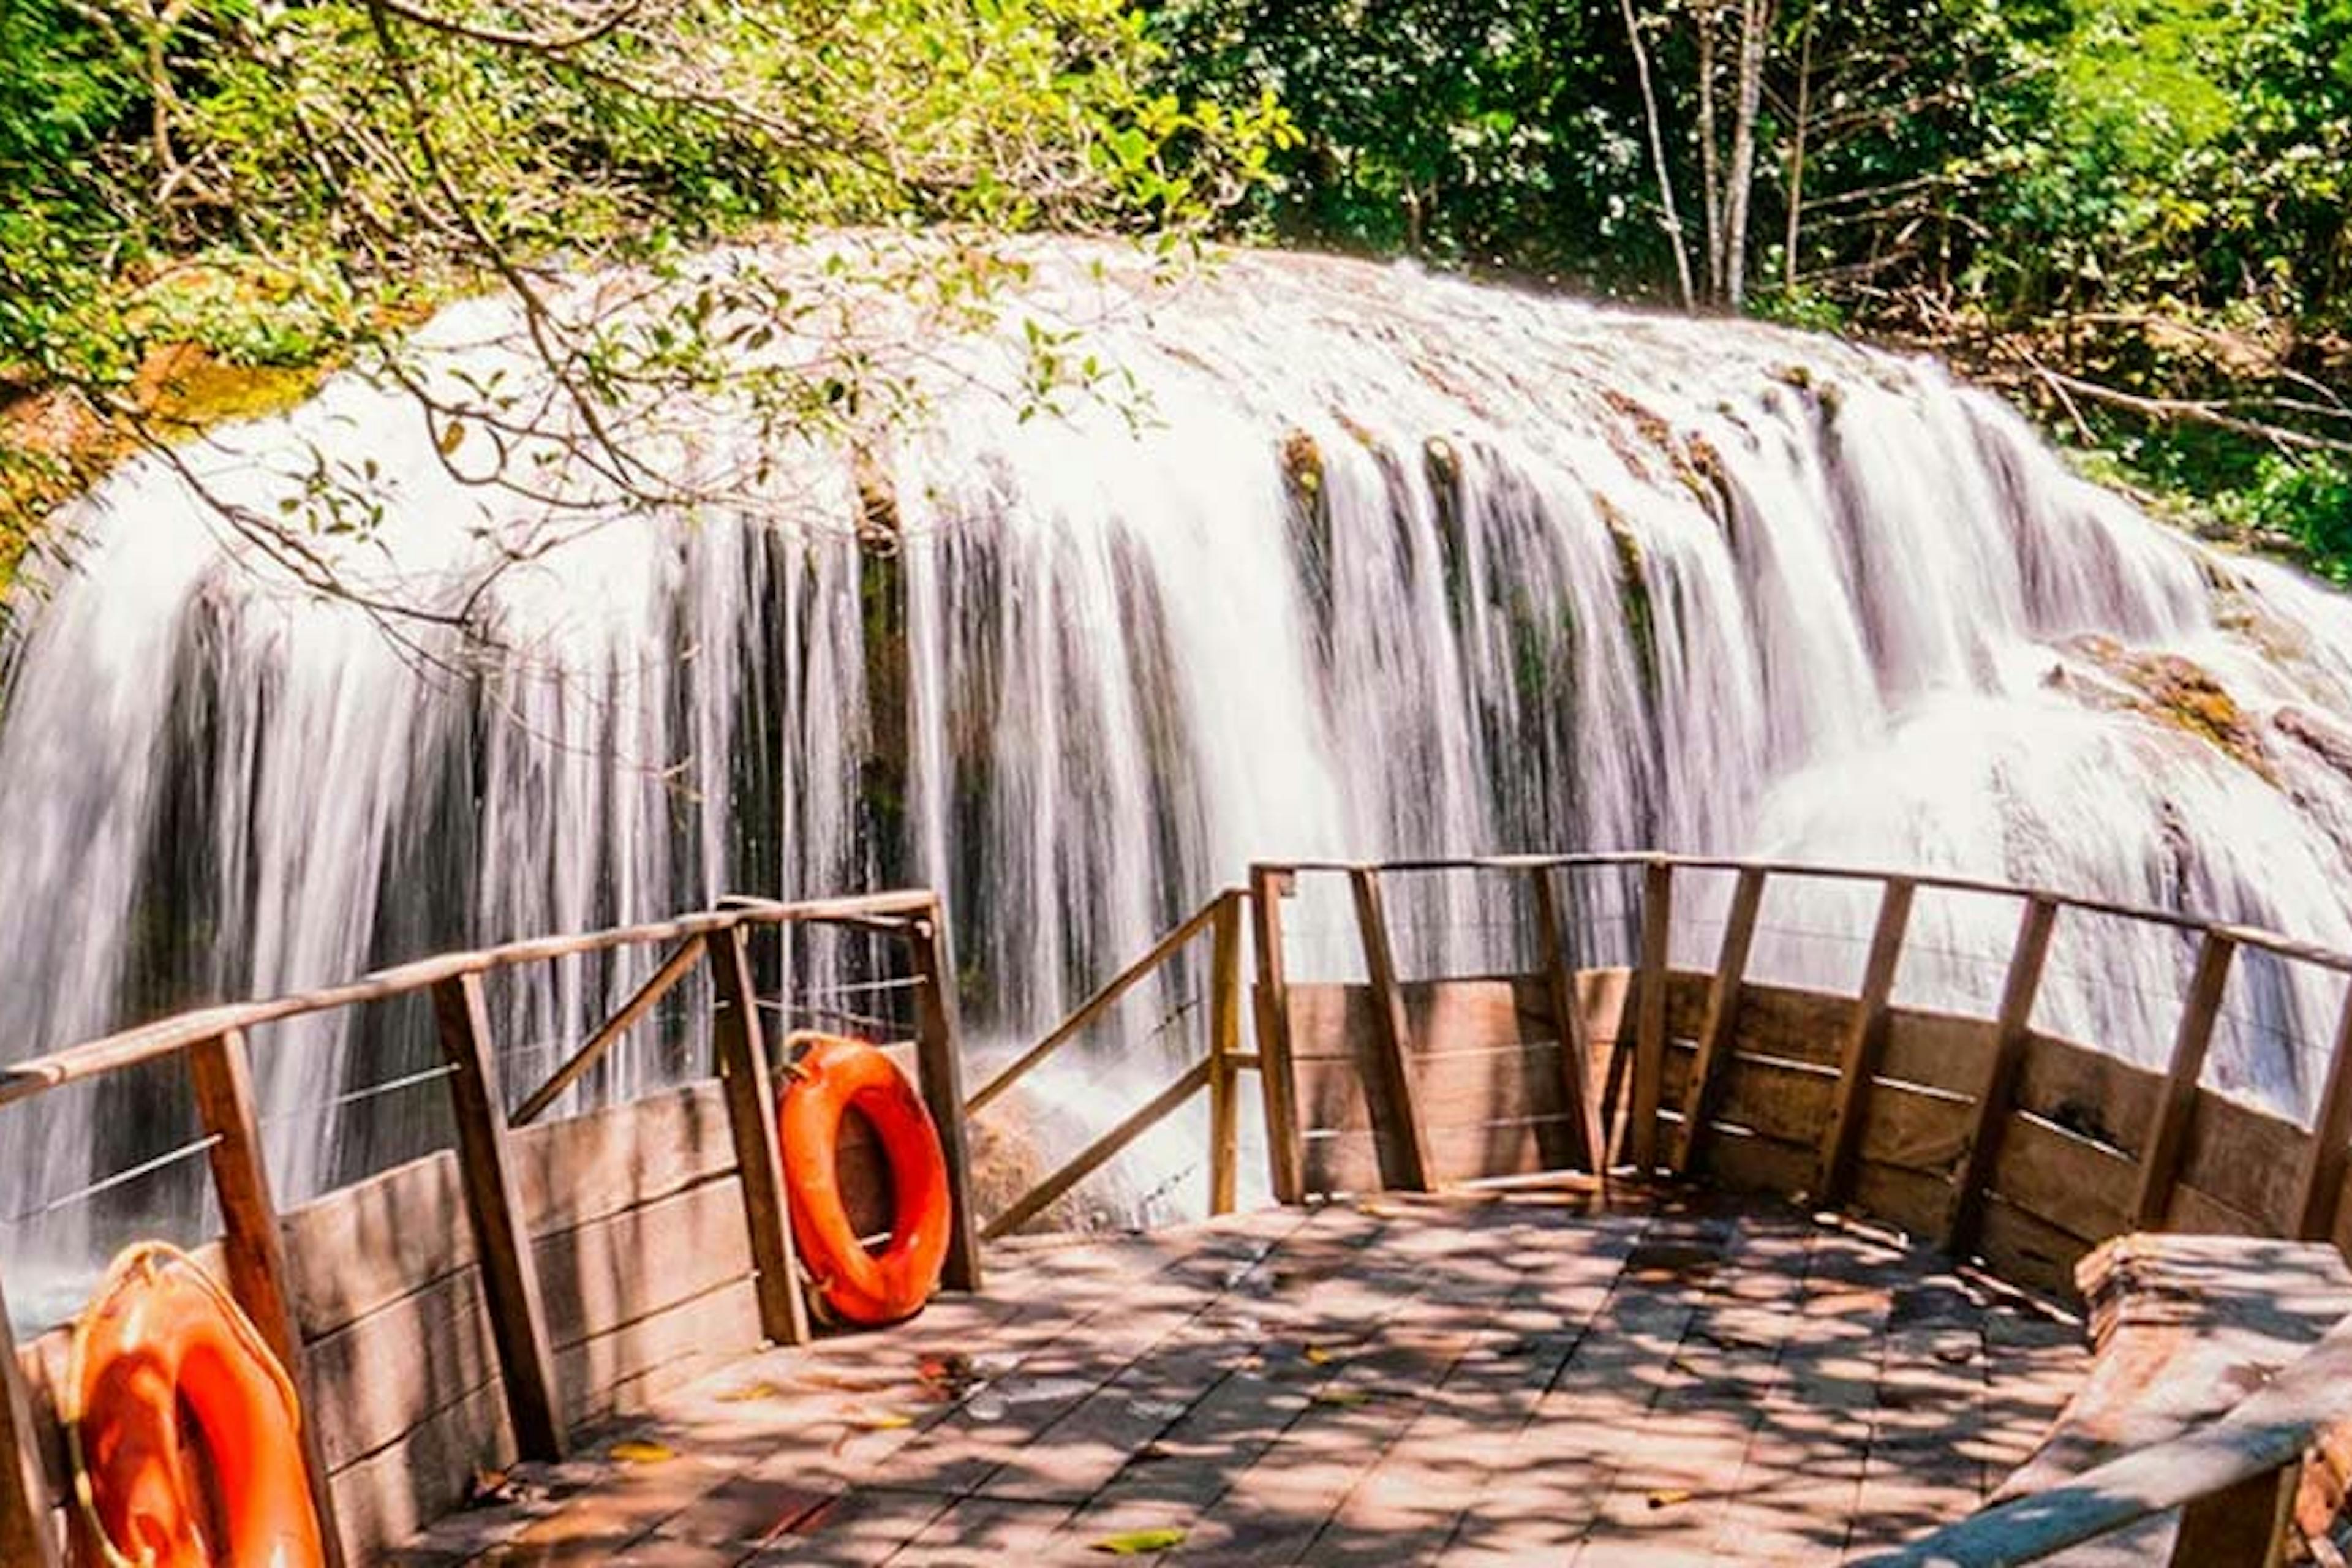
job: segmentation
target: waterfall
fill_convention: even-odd
[[[1243,254],[1169,289],[1146,286],[1118,251],[1043,246],[1001,331],[1043,321],[1133,378],[1134,401],[1082,397],[1042,416],[1009,389],[1001,342],[947,344],[929,415],[872,453],[794,452],[772,500],[664,514],[620,506],[499,576],[485,601],[492,652],[300,587],[201,499],[273,512],[321,454],[375,476],[382,522],[343,551],[387,596],[445,605],[496,551],[552,526],[535,501],[454,480],[415,401],[352,373],[301,408],[125,468],[58,521],[73,548],[19,588],[0,650],[0,1054],[20,1058],[195,1001],[290,991],[441,947],[648,917],[735,891],[795,897],[905,879],[946,889],[979,1032],[1033,1032],[1254,858],[1657,847],[1957,870],[2208,912],[2352,947],[2352,609],[2288,572],[2201,547],[2070,473],[2014,413],[1925,363],[1746,323],[1665,320],[1330,258]],[[258,1059],[279,1184],[299,1197],[435,1137],[433,1087],[342,1116],[329,1102],[429,1058],[422,1009],[276,1029]],[[176,1087],[142,1079],[15,1110],[0,1167],[10,1258],[88,1250],[92,1210],[44,1203],[186,1136]],[[2042,1017],[2160,1061],[2186,953],[2147,932],[2064,952]],[[2316,1091],[2300,1041],[2326,1040],[2327,996],[2249,964],[2216,1069],[2233,1090],[2296,1110]],[[494,997],[512,1089],[597,1023],[652,960],[538,970]],[[1757,973],[1851,984],[1871,914],[1837,886],[1791,883],[1769,896]],[[2015,909],[1923,897],[1905,997],[1975,1004],[2014,931]],[[1450,880],[1397,911],[1407,973],[1491,956],[1495,914]],[[443,375],[519,362],[505,307],[475,300],[428,325],[416,353]],[[625,1094],[687,1059],[695,999],[584,1093]],[[1300,904],[1296,966],[1339,973],[1352,961],[1337,902]],[[685,464],[740,461],[749,428],[707,417],[675,435]],[[1588,955],[1623,962],[1622,889],[1583,897]],[[1676,942],[1704,963],[1721,898],[1700,889]],[[1181,977],[1122,1015],[1138,1039],[1183,1004]],[[858,526],[879,486],[890,527]]]

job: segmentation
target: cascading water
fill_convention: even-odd
[[[2216,913],[2352,946],[2352,609],[2281,569],[2213,555],[2069,474],[2011,412],[1918,363],[1736,322],[1662,321],[1326,258],[1244,255],[1171,290],[1142,289],[1110,251],[1050,248],[1004,323],[1083,321],[1087,352],[1132,373],[1144,404],[1034,417],[970,343],[925,423],[865,459],[799,457],[774,508],[614,518],[508,570],[486,601],[497,652],[485,662],[429,625],[394,639],[362,607],[300,591],[233,538],[168,465],[135,462],[74,510],[77,564],[17,600],[0,687],[0,1054],[20,1058],[196,999],[290,991],[437,947],[646,917],[735,891],[798,896],[905,879],[949,891],[973,1023],[1008,1036],[1037,1027],[1252,858],[1655,846],[1957,869]],[[184,457],[212,497],[270,512],[320,449],[373,461],[388,504],[362,556],[382,592],[429,605],[465,591],[492,552],[549,526],[521,496],[453,481],[415,404],[350,375],[299,412],[220,435]],[[261,1058],[280,1182],[298,1195],[415,1146],[432,1129],[373,1104],[363,1122],[320,1108],[426,1059],[425,1019],[397,1013],[279,1032]],[[99,1242],[85,1205],[25,1216],[181,1136],[177,1092],[137,1082],[13,1112],[0,1178],[9,1256],[80,1257]],[[2147,1058],[2161,1056],[2182,952],[2142,932],[2099,952],[2100,973],[2054,983],[2042,1016]],[[580,962],[500,989],[497,1024],[516,1081],[600,1020],[638,973]],[[2295,1109],[2314,1088],[2276,1031],[2311,1033],[2319,998],[2273,975],[2220,1047],[2225,1082]],[[1849,893],[1795,884],[1773,894],[1757,969],[1800,978],[1853,964],[1806,934],[1867,932]],[[1952,963],[1906,973],[1912,995],[1981,994],[1972,962],[2006,952],[2015,912],[1952,900],[1920,917]],[[1477,958],[1490,920],[1451,885],[1433,886],[1400,922],[1408,970]],[[446,311],[419,349],[446,374],[512,356],[506,311],[480,302]],[[688,464],[738,459],[748,435],[709,419],[679,444]],[[677,1068],[689,1041],[625,1056],[597,1094]],[[1310,899],[1295,964],[1344,971],[1353,938],[1318,943]],[[1182,981],[1136,999],[1135,1037],[1182,1002]],[[886,486],[889,537],[853,525]],[[1622,960],[1622,933],[1604,921],[1587,946]]]

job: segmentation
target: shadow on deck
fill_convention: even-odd
[[[761,1353],[680,1393],[562,1465],[522,1468],[505,1501],[453,1514],[394,1558],[404,1568],[593,1563],[617,1568],[709,1568],[750,1563],[930,1564],[1107,1561],[1115,1541],[1139,1560],[1231,1563],[1832,1563],[1966,1514],[2031,1454],[2084,1368],[2079,1325],[2028,1299],[1883,1235],[1780,1206],[1678,1192],[1611,1195],[1552,1188],[1266,1211],[1173,1231],[1082,1243],[1013,1242],[995,1259],[985,1296],[941,1298],[908,1327]]]

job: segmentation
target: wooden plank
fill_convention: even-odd
[[[2272,1568],[2289,1560],[2289,1532],[2303,1467],[2299,1461],[2194,1500],[2184,1506],[2169,1562],[2170,1568]]]
[[[755,1268],[762,1329],[777,1343],[803,1344],[810,1339],[810,1320],[796,1262],[782,1173],[777,1105],[749,961],[747,933],[739,929],[719,936],[709,949],[714,975],[713,1048],[725,1098],[740,1198]]]
[[[1349,873],[1363,953],[1376,1002],[1377,1042],[1373,1072],[1366,1076],[1366,1088],[1371,1091],[1375,1126],[1391,1131],[1385,1144],[1397,1157],[1396,1168],[1385,1177],[1385,1185],[1423,1193],[1433,1189],[1425,1124],[1416,1101],[1411,1062],[1412,1046],[1406,1009],[1400,989],[1377,870],[1360,866]]]
[[[1839,1064],[1842,1044],[1851,1031],[1857,1003],[1853,997],[1743,980],[1730,1048],[1739,1056],[1759,1056],[1833,1068]]]
[[[325,1461],[331,1475],[393,1444],[426,1419],[499,1381],[499,1362],[479,1268],[472,1268],[447,1276],[335,1331],[310,1347]]]
[[[1896,1226],[1914,1238],[1928,1238],[1939,1234],[1949,1212],[1950,1181],[1924,1171],[1896,1166],[1871,1159],[1865,1152],[1856,1163],[1847,1203],[1853,1209]]]
[[[736,1155],[722,1084],[714,1078],[583,1115],[513,1132],[508,1144],[517,1173],[528,1230],[538,1236],[629,1210],[736,1169]]]
[[[2092,1245],[2130,1228],[2128,1217],[2137,1175],[2130,1162],[2104,1147],[2021,1112],[2011,1115],[1999,1158],[1988,1178],[1991,1190],[2011,1205]]]
[[[463,1501],[476,1473],[504,1471],[517,1458],[501,1390],[492,1383],[412,1426],[394,1443],[340,1471],[332,1479],[341,1536],[347,1562],[375,1563]]]
[[[1659,1162],[1659,1126],[1667,1033],[1667,979],[1671,966],[1672,864],[1661,858],[1644,867],[1643,931],[1637,985],[1635,1054],[1631,1134],[1633,1164],[1639,1173],[1654,1172]]]
[[[513,1162],[479,974],[468,973],[436,985],[433,995],[444,1053],[457,1070],[450,1076],[458,1157],[512,1425],[523,1457],[549,1460],[562,1458],[566,1445],[557,1404],[553,1361]]]
[[[1811,1178],[1814,1154],[1813,1139],[1784,1140],[1719,1126],[1700,1146],[1701,1174],[1712,1184],[1729,1191],[1760,1193],[1789,1198],[1802,1192]]]
[[[708,1373],[759,1343],[764,1332],[754,1281],[746,1279],[727,1283],[649,1318],[632,1322],[560,1352],[567,1422],[578,1426],[645,1408],[650,1401]]]
[[[1677,1173],[1688,1173],[1713,1124],[1715,1103],[1740,1013],[1743,980],[1766,883],[1765,873],[1749,868],[1739,872],[1726,921],[1698,1041],[1698,1055],[1672,1160],[1672,1169]]]
[[[620,1008],[596,1030],[588,1041],[514,1110],[509,1121],[513,1128],[532,1123],[585,1074],[646,1015],[691,971],[703,953],[707,938],[698,932],[678,944]]]
[[[2348,990],[2339,1015],[2327,1071],[2315,1115],[2312,1139],[2300,1170],[2291,1234],[2299,1239],[2324,1239],[2333,1234],[2347,1174],[2347,1142],[2352,1142],[2352,990]]]
[[[961,1076],[962,1040],[953,955],[945,908],[936,898],[914,923],[907,938],[912,969],[919,982],[918,1088],[935,1124],[947,1166],[950,1201],[949,1242],[942,1272],[943,1283],[950,1289],[978,1292],[983,1285],[978,1220],[972,1203],[969,1139]]]
[[[1535,975],[1494,975],[1402,983],[1397,987],[1406,1014],[1406,1036],[1415,1058],[1509,1048],[1527,1043],[1552,1045],[1559,1037],[1548,979]],[[1370,985],[1318,983],[1288,986],[1294,1059],[1303,1073],[1306,1064],[1318,1060],[1344,1060],[1370,1068],[1375,1064],[1385,1032],[1381,998]]]
[[[2210,1090],[2200,1091],[2189,1120],[2179,1166],[2179,1184],[2191,1186],[2260,1220],[2267,1234],[2288,1235],[2296,1216],[2300,1176],[2309,1163],[2309,1135],[2292,1123]]]
[[[633,1321],[648,1317],[730,1280],[751,1277],[754,1267],[740,1193],[730,1178],[722,1178],[637,1209],[542,1238],[534,1243],[551,1339],[558,1352]]]
[[[1859,995],[1839,1052],[1839,1082],[1829,1121],[1824,1128],[1817,1158],[1815,1191],[1831,1206],[1843,1201],[1848,1191],[1864,1121],[1863,1111],[1883,1053],[1887,1029],[1887,1011],[1916,893],[1916,884],[1900,878],[1889,879],[1884,889]]]
[[[1969,1257],[1977,1243],[1990,1182],[2011,1117],[2013,1090],[2055,921],[2057,905],[2044,895],[2028,897],[2006,976],[1995,1027],[1992,1058],[1977,1096],[1978,1102],[1969,1151],[1956,1184],[1954,1216],[1945,1243],[1957,1256]]]
[[[1432,1125],[1427,1130],[1433,1172],[1441,1182],[1463,1182],[1531,1174],[1570,1169],[1580,1148],[1575,1122],[1564,1114],[1463,1126]],[[1367,1129],[1340,1131],[1311,1131],[1303,1140],[1306,1189],[1310,1195],[1382,1192],[1381,1140]]]
[[[29,1568],[62,1568],[62,1558],[51,1526],[49,1504],[50,1490],[26,1379],[9,1321],[5,1289],[0,1289],[0,1562]]]
[[[1293,1072],[1284,956],[1281,902],[1294,891],[1295,877],[1278,868],[1259,864],[1251,867],[1249,883],[1257,980],[1255,991],[1256,1041],[1266,1131],[1271,1190],[1277,1203],[1295,1204],[1303,1196],[1300,1126]]]
[[[1978,1251],[1996,1276],[2008,1282],[2070,1305],[2078,1300],[2075,1268],[2092,1244],[1995,1195],[1985,1200],[1979,1223]]]
[[[2130,1213],[2131,1228],[2145,1228],[2160,1223],[2179,1175],[2191,1118],[2198,1103],[2200,1082],[2236,945],[2229,936],[2209,929],[2202,937],[2169,1061],[2162,1097],[2142,1155],[2138,1184]]]
[[[1182,1076],[990,1221],[983,1231],[983,1239],[992,1240],[1013,1232],[1045,1209],[1208,1084],[1210,1064],[1205,1058],[1196,1063]]]
[[[2162,1076],[2088,1046],[2037,1032],[2030,1034],[2015,1094],[2016,1106],[2135,1156],[2144,1146],[2147,1129],[2154,1124],[2163,1088]]]
[[[289,1300],[299,1331],[310,1342],[476,1262],[457,1160],[449,1151],[439,1151],[292,1209],[283,1216]]]
[[[1415,1057],[1411,1065],[1416,1098],[1428,1124],[1454,1126],[1538,1116],[1570,1114],[1559,1078],[1570,1069],[1565,1054],[1556,1043],[1547,1043]],[[1367,1060],[1317,1058],[1297,1063],[1302,1100],[1316,1111],[1307,1119],[1309,1131],[1389,1131],[1368,1102],[1365,1086],[1371,1067]]]
[[[223,1222],[224,1261],[232,1293],[289,1376],[302,1411],[317,1409],[317,1388],[289,1302],[283,1238],[266,1163],[247,1046],[241,1032],[230,1030],[192,1045],[185,1055],[200,1124],[214,1140],[207,1156]],[[338,1534],[319,1420],[303,1419],[299,1434],[328,1568],[341,1568]]]
[[[1948,1184],[1967,1152],[1973,1123],[1973,1102],[1964,1098],[1881,1079],[1874,1084],[1865,1103],[1856,1153],[1861,1160],[1929,1174]]]
[[[1148,951],[1100,987],[1036,1044],[1027,1048],[973,1094],[962,1109],[966,1117],[978,1115],[1069,1040],[1102,1018],[1130,989],[1156,972],[1198,935],[1210,929],[1228,895],[1221,891],[1159,940]]]
[[[1999,1028],[1994,1021],[1890,1005],[1887,1016],[1887,1032],[1878,1078],[1966,1095],[1973,1101],[1990,1068]]]
[[[1531,870],[1538,949],[1542,955],[1552,1013],[1564,1052],[1561,1081],[1571,1115],[1580,1130],[1588,1172],[1605,1179],[1610,1159],[1590,1074],[1593,1044],[1585,1026],[1572,960],[1567,943],[1552,868],[1540,867]]]
[[[1232,890],[1219,897],[1212,941],[1210,1046],[1211,1058],[1210,1177],[1209,1210],[1213,1216],[1233,1213],[1236,1201],[1238,1154],[1238,1068],[1235,1062],[1240,1047],[1242,984],[1240,957],[1242,894]]]
[[[2196,1235],[2219,1235],[2254,1237],[2273,1237],[2276,1231],[2263,1219],[2239,1209],[2184,1183],[2175,1188],[2168,1219],[2168,1232]]]
[[[1829,1117],[1836,1081],[1828,1070],[1805,1064],[1734,1055],[1721,1075],[1712,1130],[1737,1127],[1785,1141],[1818,1142]],[[1811,1176],[1790,1192],[1810,1191]]]

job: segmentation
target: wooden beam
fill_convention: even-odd
[[[525,1222],[491,1044],[481,976],[469,973],[435,984],[433,994],[444,1055],[456,1069],[450,1079],[459,1161],[508,1408],[520,1452],[527,1459],[561,1460],[566,1447],[536,1259]]]
[[[2176,1184],[2199,1095],[2199,1085],[2237,944],[2228,936],[2209,929],[2202,937],[2170,1058],[2164,1091],[2142,1155],[2131,1221],[2134,1229],[2162,1228]]]
[[[1605,1183],[1609,1163],[1609,1152],[1591,1079],[1594,1053],[1579,994],[1559,909],[1552,868],[1538,866],[1529,871],[1534,893],[1538,939],[1563,1058],[1563,1081],[1569,1112],[1575,1121],[1587,1158],[1589,1171]]]
[[[1691,1081],[1671,1166],[1676,1174],[1687,1174],[1704,1141],[1731,1056],[1743,981],[1766,883],[1766,872],[1751,867],[1738,872],[1706,1005]]]
[[[709,947],[714,980],[713,1051],[728,1109],[730,1134],[752,1258],[762,1333],[775,1344],[803,1344],[811,1338],[808,1310],[797,1268],[782,1173],[777,1105],[750,963],[748,932],[740,927],[718,935]]]
[[[2348,988],[2340,1016],[2298,1187],[2292,1235],[2302,1240],[2326,1240],[2334,1230],[2347,1169],[2347,1140],[2352,1140],[2352,988]]]
[[[707,936],[697,932],[677,945],[655,972],[570,1059],[526,1099],[509,1117],[509,1127],[520,1128],[534,1121],[597,1062],[638,1021],[690,972],[703,952]]]
[[[29,1394],[9,1320],[5,1289],[0,1289],[0,1563],[29,1568],[62,1568],[63,1559],[52,1524],[51,1490],[43,1461]]]
[[[1212,1064],[1205,1058],[1197,1062],[1175,1081],[992,1220],[985,1226],[982,1238],[992,1241],[1013,1232],[1041,1213],[1208,1084]]]
[[[2167,1568],[2279,1568],[2288,1561],[2289,1531],[2294,1521],[2294,1506],[2303,1467],[2298,1462],[2189,1502],[2183,1509]]]
[[[309,1489],[330,1568],[341,1568],[342,1553],[308,1356],[290,1307],[283,1239],[262,1145],[247,1047],[241,1031],[229,1030],[190,1047],[186,1059],[200,1123],[212,1139],[208,1160],[223,1221],[224,1252],[231,1293],[288,1374],[300,1405],[299,1439],[304,1456]]]
[[[1101,987],[1043,1038],[975,1092],[963,1109],[966,1116],[977,1115],[1067,1041],[1097,1021],[1130,989],[1157,970],[1186,944],[1213,923],[1224,895],[1221,892],[1153,944],[1151,948]]]
[[[1210,1212],[1213,1216],[1231,1214],[1236,1204],[1238,1150],[1238,1065],[1242,1005],[1241,946],[1242,893],[1230,889],[1218,898],[1213,934],[1210,987]]]
[[[1999,1010],[1992,1055],[1974,1113],[1970,1140],[1953,1197],[1952,1217],[1947,1229],[1946,1247],[1963,1258],[1972,1253],[1979,1234],[1990,1181],[2006,1127],[2059,906],[2050,898],[2038,893],[2028,896],[2008,970]]]
[[[1304,1192],[1304,1160],[1290,1039],[1281,903],[1295,891],[1295,874],[1277,867],[1257,863],[1250,868],[1249,886],[1257,978],[1255,1014],[1271,1188],[1278,1204],[1297,1204]]]
[[[1651,860],[1644,868],[1642,947],[1635,978],[1636,1024],[1632,1121],[1633,1164],[1642,1173],[1653,1172],[1659,1163],[1659,1135],[1666,1049],[1667,989],[1671,973],[1672,863],[1662,858]]]
[[[1409,1020],[1394,962],[1377,868],[1360,865],[1349,872],[1361,942],[1374,999],[1375,1034],[1375,1072],[1366,1075],[1365,1084],[1374,1129],[1388,1134],[1383,1143],[1397,1156],[1392,1185],[1422,1193],[1434,1190],[1426,1129],[1417,1105]]]
[[[1822,1205],[1834,1205],[1843,1201],[1849,1187],[1870,1087],[1884,1050],[1889,1005],[1916,895],[1916,883],[1895,877],[1885,885],[1853,1018],[1843,1047],[1832,1116],[1823,1134],[1817,1159],[1815,1190]]]
[[[978,1221],[972,1206],[965,1101],[961,1084],[961,1020],[949,927],[943,905],[936,899],[915,921],[907,939],[919,986],[918,1059],[920,1092],[937,1127],[948,1169],[951,1200],[950,1230],[943,1277],[950,1289],[975,1292],[983,1287]]]

